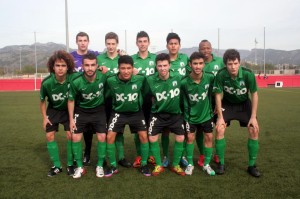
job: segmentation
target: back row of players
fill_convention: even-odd
[[[261,175],[255,165],[259,146],[258,141],[259,128],[256,116],[258,103],[257,86],[254,74],[249,70],[240,66],[240,57],[239,52],[233,49],[226,50],[223,59],[213,55],[210,41],[202,40],[199,45],[199,52],[195,52],[189,57],[179,52],[181,39],[176,33],[169,33],[166,40],[169,53],[153,54],[148,51],[150,40],[146,32],[142,31],[137,34],[136,43],[139,50],[137,54],[131,56],[125,55],[117,50],[118,42],[118,36],[112,32],[106,34],[105,39],[107,50],[104,54],[88,50],[89,36],[83,32],[77,33],[76,40],[79,49],[70,54],[64,51],[56,51],[50,58],[47,65],[50,74],[42,83],[40,91],[40,105],[43,118],[43,127],[46,132],[47,148],[54,165],[48,172],[48,176],[53,176],[63,171],[55,138],[59,123],[63,124],[67,135],[67,173],[75,178],[79,178],[86,173],[84,165],[89,165],[93,133],[97,134],[97,152],[98,160],[96,170],[96,177],[108,177],[118,173],[116,155],[117,148],[119,164],[128,168],[133,166],[124,157],[124,128],[127,123],[135,137],[137,155],[133,167],[139,167],[140,172],[146,176],[159,175],[169,164],[169,140],[168,132],[175,133],[175,140],[172,163],[169,170],[181,175],[192,175],[194,167],[193,158],[195,137],[200,153],[198,163],[208,175],[224,174],[225,170],[224,158],[226,143],[224,136],[226,127],[230,125],[230,120],[239,120],[241,127],[248,127],[249,136],[247,145],[249,157],[248,173],[257,178]],[[216,171],[210,167],[210,163],[213,152],[213,134],[214,122],[216,127],[216,137],[215,141],[216,155],[214,159],[217,163]],[[162,161],[158,139],[162,132],[163,161]],[[85,152],[82,158],[82,145],[81,141],[83,134],[85,141]],[[152,172],[146,161],[156,164]],[[104,169],[106,154],[110,164]],[[73,159],[78,166],[75,170]],[[46,98],[48,98],[48,106],[46,109]]]

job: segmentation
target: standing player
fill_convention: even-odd
[[[62,172],[62,166],[59,157],[59,153],[58,146],[55,140],[55,134],[58,130],[59,124],[63,124],[66,132],[67,138],[67,173],[72,176],[74,174],[73,159],[72,149],[71,134],[69,126],[67,103],[67,97],[69,88],[70,80],[70,75],[74,69],[74,61],[71,55],[64,51],[56,51],[49,59],[47,65],[50,75],[43,80],[40,90],[40,108],[42,113],[43,119],[43,128],[46,132],[47,146],[50,157],[54,164],[48,173],[50,177]],[[46,110],[46,98],[48,98],[48,106]]]
[[[117,34],[113,32],[110,32],[105,35],[105,43],[107,51],[101,55],[97,56],[97,60],[99,64],[99,66],[105,70],[107,70],[107,76],[110,76],[118,73],[118,60],[120,56],[117,47],[118,47],[119,39]],[[119,132],[116,137],[115,144],[116,142],[116,146],[118,153],[118,159],[119,159],[118,163],[122,166],[128,168],[132,167],[130,162],[129,162],[125,159],[124,150],[124,137],[123,133]],[[112,107],[111,100],[112,99],[107,99],[106,101],[105,110],[106,108],[107,119],[109,119]]]
[[[155,61],[156,55],[148,51],[148,48],[150,44],[150,39],[148,34],[144,31],[140,31],[137,35],[136,40],[136,44],[139,50],[137,54],[132,55],[132,56],[134,63],[134,74],[140,74],[138,75],[148,76],[154,74],[155,70]],[[133,167],[139,167],[141,162],[141,157],[140,140],[138,134],[134,134],[134,139],[138,156],[135,159],[134,164],[133,162]],[[151,99],[147,99],[146,98],[143,104],[143,108],[142,108],[145,115],[145,120],[148,121],[149,119],[150,112],[151,108]],[[149,162],[153,164],[155,163],[153,156],[149,156],[148,162]]]
[[[258,139],[259,135],[259,127],[257,119],[258,98],[257,89],[257,85],[254,73],[250,71],[250,70],[240,66],[240,56],[239,52],[233,49],[229,49],[224,53],[223,60],[226,65],[226,67],[220,70],[217,74],[215,80],[214,87],[216,106],[218,117],[216,125],[216,152],[220,160],[216,172],[218,174],[224,174],[225,169],[224,162],[224,158],[226,143],[224,135],[226,126],[230,125],[231,120],[238,120],[241,127],[248,127],[249,136],[248,141],[248,154],[249,156],[248,173],[255,177],[259,177],[260,173],[255,165],[256,158],[259,147]],[[251,101],[249,98],[249,92],[251,95]]]
[[[83,72],[82,66],[82,62],[84,55],[86,55],[88,53],[92,53],[97,56],[100,54],[96,51],[92,51],[88,49],[89,43],[89,36],[87,33],[83,32],[79,32],[76,36],[76,43],[78,47],[76,51],[71,52],[71,54],[74,58],[75,62],[75,70],[78,72]],[[93,136],[94,132],[89,129],[87,131],[83,133],[85,144],[85,150],[84,154],[83,163],[86,167],[87,166],[90,164],[90,157],[92,144]]]
[[[178,34],[171,32],[173,33],[169,33],[166,39],[168,52],[169,52],[171,69],[176,73],[184,77],[185,75],[190,73],[191,70],[189,65],[188,56],[185,54],[179,53],[179,52],[181,45],[181,39]],[[165,129],[162,138],[163,154],[164,156],[163,161],[163,165],[164,167],[168,167],[169,163],[168,153],[169,145],[169,133],[168,129]],[[189,164],[184,156],[181,160],[182,165],[186,167]]]
[[[184,119],[186,123],[187,139],[186,152],[188,163],[189,163],[185,171],[186,175],[192,175],[194,167],[193,161],[194,147],[195,134],[205,132],[205,145],[204,149],[205,159],[205,163],[202,169],[212,176],[216,174],[209,164],[211,159],[212,154],[213,136],[213,112],[211,104],[211,94],[213,85],[214,77],[213,73],[208,73],[203,71],[205,65],[204,61],[205,59],[204,55],[198,52],[194,52],[190,57],[189,63],[192,71],[187,77],[183,79],[182,84],[181,90],[183,98],[184,106]]]
[[[74,156],[78,166],[72,178],[79,178],[86,173],[86,172],[83,166],[82,157],[82,142],[81,144],[82,133],[85,132],[87,127],[89,126],[96,132],[98,140],[97,151],[98,157],[98,161],[96,169],[96,177],[104,177],[103,162],[106,151],[106,120],[104,104],[104,88],[106,81],[106,76],[97,70],[98,67],[96,55],[89,53],[83,56],[83,74],[73,79],[71,84],[68,102],[70,129],[74,131],[72,136]]]
[[[148,77],[147,82],[150,89],[145,92],[153,99],[153,103],[150,116],[148,134],[149,134],[150,148],[155,159],[156,163],[155,169],[152,171],[152,175],[156,176],[157,175],[164,171],[164,167],[162,165],[160,153],[160,148],[158,142],[159,132],[160,134],[165,127],[175,134],[175,143],[174,147],[173,160],[171,170],[179,175],[185,175],[185,173],[179,165],[180,159],[181,158],[183,149],[184,133],[183,119],[181,114],[180,103],[180,88],[182,76],[179,75],[170,70],[170,55],[163,53],[156,56],[156,68],[158,72]]]
[[[112,100],[112,111],[108,128],[107,141],[107,152],[111,165],[110,171],[106,172],[104,176],[109,177],[114,173],[118,172],[116,163],[115,144],[114,145],[117,132],[123,132],[126,124],[128,124],[132,133],[138,133],[139,138],[141,143],[141,158],[142,156],[140,172],[146,176],[150,176],[151,173],[147,165],[147,160],[149,152],[149,146],[147,134],[147,129],[142,108],[143,99],[142,98],[142,91],[144,88],[145,77],[140,75],[133,75],[133,60],[129,55],[124,55],[119,58],[118,63],[119,67],[118,68],[120,73],[107,79],[107,93],[111,96]]]
[[[199,52],[205,55],[205,64],[204,71],[206,72],[210,72],[216,75],[218,71],[224,67],[223,59],[220,57],[215,56],[212,52],[212,48],[211,43],[207,40],[202,40],[199,44]],[[203,140],[204,142],[204,136],[203,132],[198,132],[200,133],[196,133],[196,140],[200,153],[198,164],[201,167],[205,166],[204,165],[204,145]],[[219,159],[217,155],[214,155],[214,161],[219,164]],[[213,96],[212,101],[212,105],[213,111],[215,108],[215,101]],[[214,122],[216,121],[217,117],[217,115],[215,115]]]

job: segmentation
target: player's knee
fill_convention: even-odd
[[[184,135],[176,135],[175,138],[176,141],[179,142],[183,142],[184,140]]]
[[[213,133],[205,133],[205,135],[204,139],[205,143],[209,144],[213,142]]]
[[[189,144],[194,142],[195,138],[195,133],[188,133],[187,136],[187,143],[189,143]]]

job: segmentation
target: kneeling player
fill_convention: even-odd
[[[115,143],[114,145],[117,132],[122,132],[126,124],[128,124],[132,132],[137,132],[141,143],[141,158],[142,156],[140,172],[146,176],[150,176],[151,174],[149,169],[147,165],[147,160],[149,153],[149,146],[147,134],[147,129],[142,108],[142,91],[144,88],[145,77],[139,75],[133,76],[133,60],[130,56],[124,55],[119,58],[118,62],[118,66],[119,72],[115,75],[107,79],[107,95],[112,98],[112,108],[113,110],[111,115],[108,129],[107,140],[107,153],[110,161],[111,167],[105,174],[106,177],[109,177],[113,174],[118,172],[116,165]]]
[[[229,49],[224,53],[223,60],[226,65],[226,67],[222,69],[217,73],[214,84],[214,89],[216,102],[216,106],[218,117],[216,125],[216,152],[219,157],[220,161],[216,170],[216,174],[224,174],[225,169],[224,162],[224,157],[226,144],[224,135],[226,126],[230,125],[231,120],[238,120],[241,127],[248,127],[249,136],[248,141],[248,153],[249,157],[248,170],[249,174],[255,177],[259,177],[260,173],[255,165],[256,158],[259,146],[258,140],[259,134],[259,125],[256,117],[258,104],[257,84],[254,74],[250,70],[240,66],[240,56],[239,52],[233,49]],[[249,98],[249,92],[251,95],[251,101]],[[221,97],[223,92],[223,98]]]
[[[212,154],[213,136],[213,123],[212,116],[213,118],[213,113],[210,101],[212,88],[214,79],[214,75],[211,73],[202,72],[205,64],[204,59],[204,55],[198,52],[194,52],[190,57],[189,63],[191,67],[192,72],[185,78],[182,81],[181,89],[183,98],[184,106],[184,119],[186,123],[187,139],[186,151],[188,163],[188,165],[185,171],[186,175],[192,175],[194,167],[193,158],[194,147],[195,133],[205,133],[204,140],[204,155],[205,157],[203,169],[205,171],[210,175],[215,175],[214,171],[209,165],[211,158]]]
[[[55,140],[55,134],[58,130],[59,124],[63,124],[67,135],[67,171],[69,176],[74,174],[73,160],[72,149],[71,134],[69,126],[68,112],[67,105],[67,98],[70,80],[70,75],[73,71],[74,67],[74,63],[73,59],[71,55],[64,51],[56,51],[49,59],[47,65],[50,74],[47,78],[43,80],[40,90],[40,108],[42,113],[43,119],[43,128],[46,132],[47,146],[50,157],[54,164],[48,173],[50,177],[62,172],[62,168],[61,163],[59,157],[59,153],[58,146]],[[46,98],[48,98],[48,106],[46,110]]]

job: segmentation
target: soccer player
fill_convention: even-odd
[[[119,57],[118,64],[119,73],[107,79],[107,93],[111,96],[112,100],[112,111],[108,128],[107,141],[107,151],[108,157],[110,161],[111,167],[110,171],[106,172],[104,176],[109,177],[114,173],[118,172],[116,163],[115,144],[115,139],[118,132],[123,132],[126,124],[128,124],[132,133],[136,133],[137,131],[141,144],[141,157],[142,157],[140,170],[142,174],[149,177],[151,173],[147,165],[147,160],[149,153],[149,146],[147,132],[147,128],[142,109],[143,98],[142,94],[143,88],[144,90],[145,77],[140,75],[133,75],[133,60],[129,55],[125,55]]]
[[[105,43],[107,51],[101,55],[97,56],[97,58],[99,65],[103,70],[107,70],[107,74],[108,78],[110,76],[118,73],[118,60],[120,56],[120,50],[117,49],[119,41],[118,35],[114,32],[110,32],[105,35]],[[116,137],[116,138],[115,142],[118,153],[118,159],[119,159],[118,163],[122,166],[126,168],[130,168],[132,166],[130,162],[129,162],[125,159],[124,150],[124,137],[123,132],[119,132]],[[107,116],[107,120],[109,120],[110,115],[112,107],[112,103],[111,105],[112,100],[107,98],[105,106]]]
[[[137,35],[136,40],[136,44],[139,50],[136,54],[132,55],[132,56],[134,63],[134,74],[137,74],[147,76],[154,74],[155,70],[155,61],[156,55],[150,52],[149,52],[148,48],[150,44],[150,39],[148,34],[144,31],[140,31]],[[135,159],[134,164],[133,162],[133,167],[140,167],[142,157],[141,156],[140,141],[139,137],[137,133],[134,134],[134,139],[138,156]],[[151,108],[151,99],[145,99],[143,104],[143,108],[142,108],[145,116],[145,120],[148,121],[149,119],[150,112]],[[149,156],[148,162],[154,164],[155,162],[153,156]]]
[[[170,70],[170,55],[163,53],[156,56],[156,68],[158,72],[151,76],[147,77],[147,84],[149,89],[146,90],[146,92],[153,100],[150,118],[148,131],[150,144],[150,148],[157,164],[151,174],[155,176],[159,174],[164,171],[164,167],[162,165],[160,153],[160,148],[158,142],[158,138],[163,129],[166,128],[175,134],[175,141],[173,158],[171,170],[179,175],[185,175],[185,173],[179,165],[180,159],[182,155],[183,149],[184,133],[183,118],[181,114],[180,103],[180,88],[182,76],[177,74]]]
[[[199,44],[199,52],[201,52],[205,57],[205,64],[204,71],[206,72],[210,72],[216,75],[218,70],[224,68],[223,58],[215,56],[212,52],[212,47],[211,43],[207,40],[202,40]],[[196,135],[196,140],[198,147],[200,153],[198,163],[199,166],[202,167],[204,166],[204,136],[203,132],[197,132]],[[214,161],[219,164],[219,159],[217,155],[214,155]],[[212,101],[212,105],[213,111],[215,108],[215,101],[213,96]],[[217,116],[215,113],[214,122],[216,122]]]
[[[70,89],[68,103],[70,125],[70,129],[74,132],[72,136],[72,144],[74,156],[77,163],[77,168],[72,178],[79,178],[86,173],[82,160],[82,142],[81,144],[82,133],[85,132],[88,125],[95,131],[98,139],[97,151],[98,159],[96,170],[96,177],[104,177],[103,162],[106,152],[106,118],[104,104],[104,88],[106,81],[106,76],[97,70],[98,66],[95,54],[89,53],[84,56],[82,65],[84,73],[72,80]]]
[[[209,164],[211,159],[212,154],[213,136],[213,112],[211,104],[211,95],[213,84],[214,79],[214,75],[211,73],[204,72],[205,58],[203,54],[198,52],[194,52],[190,57],[189,65],[190,65],[192,71],[187,77],[183,79],[181,89],[184,105],[184,117],[187,135],[186,154],[188,162],[188,166],[186,167],[185,172],[188,175],[192,175],[194,167],[193,161],[194,147],[195,134],[205,132],[205,148],[204,146],[205,161],[203,169],[208,174],[212,176],[216,174]]]
[[[172,32],[167,35],[167,36],[166,40],[167,44],[166,46],[168,50],[170,58],[170,62],[171,68],[174,72],[184,77],[187,74],[189,74],[191,70],[189,64],[188,57],[186,54],[180,53],[179,52],[181,45],[181,39],[178,34]],[[169,147],[169,133],[168,129],[165,129],[161,140],[162,140],[163,154],[164,156],[163,161],[163,165],[164,167],[168,167],[169,163],[169,155],[168,151]],[[188,162],[184,156],[183,156],[181,160],[181,163],[185,168],[188,164]]]
[[[255,177],[259,177],[260,173],[255,165],[256,158],[259,147],[258,139],[259,135],[259,127],[257,119],[258,98],[257,85],[254,73],[248,69],[240,66],[240,55],[238,51],[234,49],[229,49],[224,53],[223,60],[226,66],[217,73],[214,84],[216,107],[218,117],[216,125],[216,140],[215,144],[216,148],[216,152],[219,157],[220,161],[215,172],[218,174],[224,174],[225,169],[224,158],[226,143],[224,135],[225,133],[225,128],[230,125],[231,120],[238,120],[241,127],[247,127],[249,135],[248,142],[248,153],[249,157],[248,170],[249,174]],[[249,98],[249,93],[251,96],[251,101]]]
[[[49,59],[47,65],[50,75],[42,81],[42,84],[40,90],[40,107],[43,118],[43,128],[46,132],[47,146],[50,157],[54,164],[48,173],[50,177],[62,172],[62,167],[59,156],[59,151],[57,143],[55,140],[55,134],[58,130],[59,124],[63,124],[66,132],[67,138],[67,173],[72,176],[74,174],[73,159],[72,149],[71,134],[69,126],[68,112],[67,105],[67,97],[69,88],[70,80],[70,75],[74,69],[74,61],[71,55],[64,51],[56,51]],[[48,100],[48,106],[46,109],[46,97]]]
[[[77,47],[78,47],[76,51],[71,52],[71,54],[74,58],[75,62],[75,70],[78,72],[83,72],[82,64],[83,56],[87,54],[88,53],[92,53],[97,56],[100,54],[96,51],[93,51],[88,49],[89,43],[89,36],[87,33],[83,32],[79,32],[76,36],[76,41]],[[95,132],[91,131],[91,129],[87,129],[87,131],[83,133],[85,144],[85,149],[84,153],[83,164],[86,166],[90,165],[90,161],[91,149],[92,145],[93,135]]]

